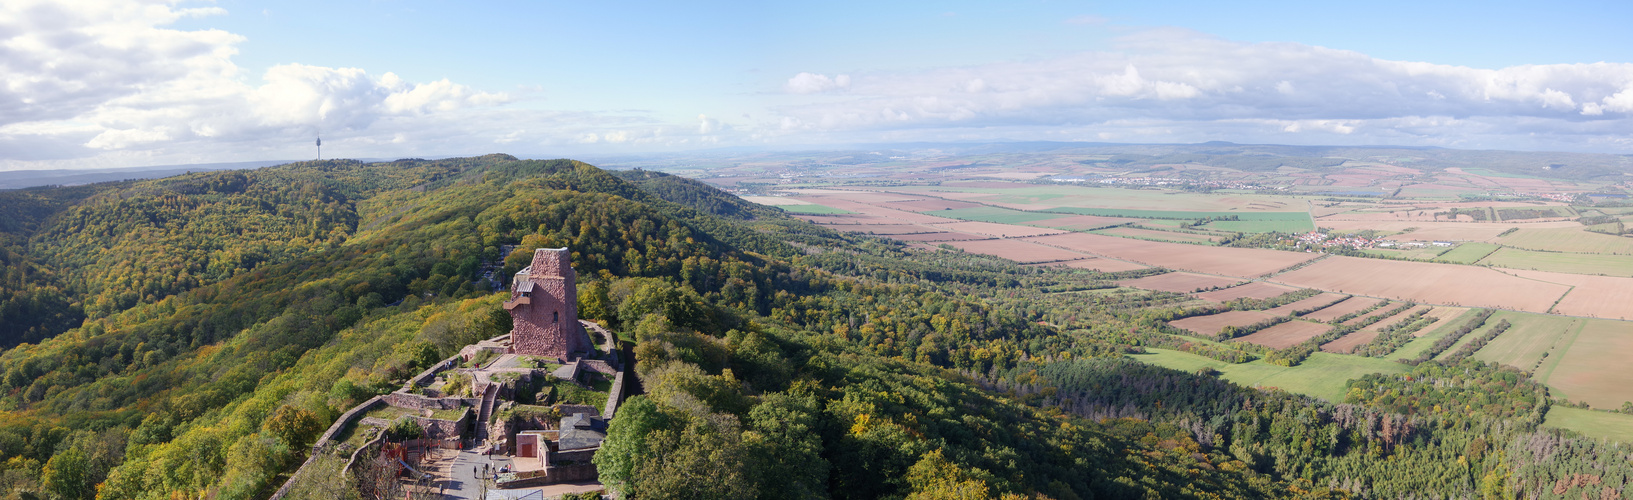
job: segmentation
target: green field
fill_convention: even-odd
[[[1487,257],[1479,263],[1514,269],[1530,269],[1578,274],[1599,274],[1628,277],[1633,275],[1633,256],[1531,251],[1512,248],[1504,248]]]
[[[1444,262],[1471,264],[1498,250],[1501,246],[1489,243],[1470,242],[1462,244],[1438,256],[1433,260]]]
[[[1125,226],[1099,230],[1089,231],[1092,233],[1146,240],[1172,242],[1205,244],[1210,245],[1214,243],[1214,237],[1208,235],[1134,227]]]
[[[1477,309],[1470,309],[1450,320],[1444,320],[1436,324],[1435,327],[1420,337],[1408,343],[1386,358],[1390,359],[1413,359],[1420,355],[1440,339],[1452,331],[1464,325]]]
[[[787,212],[798,214],[827,215],[854,214],[854,212],[828,206],[812,204],[804,204],[800,205],[784,205],[776,206]]]
[[[1411,367],[1388,360],[1317,352],[1301,365],[1294,367],[1283,367],[1266,363],[1261,360],[1240,364],[1233,364],[1179,351],[1160,349],[1148,349],[1151,354],[1131,355],[1134,360],[1174,369],[1193,372],[1202,367],[1211,367],[1221,372],[1226,380],[1250,387],[1276,387],[1291,392],[1313,396],[1336,402],[1342,402],[1348,381],[1370,373],[1401,373],[1409,371]]]
[[[1376,248],[1360,250],[1365,254],[1393,258],[1428,261],[1434,259],[1444,252],[1444,248],[1440,247],[1426,246],[1428,247],[1398,249]]]
[[[1628,238],[1584,231],[1578,228],[1546,228],[1544,229],[1522,229],[1510,235],[1502,237],[1499,242],[1504,245],[1523,249],[1586,253],[1633,255],[1633,238]]]
[[[994,207],[971,207],[959,209],[926,211],[921,213],[938,216],[966,220],[1010,224],[1023,224],[1031,222],[1053,219],[1068,216],[1057,214],[1028,212]]]
[[[1625,443],[1633,443],[1633,415],[1566,407],[1556,405],[1551,407],[1546,416],[1544,426],[1571,430],[1590,437],[1615,440]]]
[[[1569,336],[1580,330],[1582,319],[1507,311],[1499,311],[1487,320],[1487,325],[1492,325],[1501,320],[1508,320],[1513,326],[1472,356],[1477,359],[1505,364],[1533,371],[1543,356],[1558,344],[1569,343]],[[1546,381],[1546,375],[1538,371],[1536,378],[1541,381]]]
[[[1095,207],[1161,210],[1213,211],[1234,209],[1287,211],[1305,209],[1304,203],[1284,197],[1231,194],[1208,194],[1159,189],[1131,189],[1093,186],[1043,185],[1016,183],[1014,187],[979,187],[952,185],[895,187],[892,191],[911,193],[916,192],[928,194],[955,192],[991,194],[978,202],[1035,205],[1041,207]]]

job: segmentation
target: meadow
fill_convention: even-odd
[[[1577,274],[1584,274],[1633,277],[1633,256],[1530,251],[1513,248],[1501,248],[1478,262],[1483,264],[1512,269],[1525,269]]]
[[[1465,264],[1472,264],[1499,250],[1500,246],[1490,243],[1471,242],[1461,244],[1456,247],[1437,256],[1434,260],[1442,262]]]
[[[1371,373],[1403,373],[1410,370],[1410,366],[1383,359],[1343,355],[1320,352],[1314,354],[1302,364],[1292,367],[1273,365],[1260,360],[1241,364],[1232,364],[1188,353],[1163,349],[1148,349],[1150,353],[1129,356],[1138,361],[1191,372],[1206,367],[1220,371],[1222,378],[1245,386],[1266,388],[1273,387],[1295,393],[1341,402],[1346,391],[1346,385],[1349,380]]]

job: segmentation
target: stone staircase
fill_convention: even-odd
[[[499,384],[489,383],[485,387],[477,415],[475,437],[476,445],[479,446],[486,444],[489,438],[488,423],[492,415],[499,388]]]

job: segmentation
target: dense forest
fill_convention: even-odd
[[[1124,355],[1162,346],[1239,362],[1268,354],[1185,337],[1164,322],[1195,313],[1178,294],[1117,289],[1114,281],[1163,271],[1116,273],[1030,267],[976,254],[914,250],[886,240],[834,233],[688,180],[645,170],[610,172],[570,160],[530,161],[493,154],[478,158],[374,163],[334,160],[140,181],[0,193],[1,334],[9,347],[0,361],[0,491],[9,498],[265,498],[304,459],[318,433],[355,403],[387,391],[468,343],[509,330],[494,280],[521,268],[534,248],[569,246],[580,281],[580,313],[633,342],[643,394],[626,401],[597,460],[604,484],[628,498],[1617,498],[1633,494],[1626,466],[1633,448],[1538,427],[1553,401],[1521,370],[1469,360],[1419,361],[1410,374],[1355,379],[1344,401],[1324,401],[1136,363]],[[1211,309],[1265,309],[1310,296],[1298,291],[1275,299],[1235,301]],[[296,491],[345,492],[343,476]]]

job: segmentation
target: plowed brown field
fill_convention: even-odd
[[[1612,319],[1633,319],[1633,278],[1594,276],[1537,271],[1519,270],[1508,270],[1507,272],[1523,277],[1541,281],[1574,286],[1553,308],[1553,313]]]
[[[1190,293],[1200,289],[1215,287],[1225,287],[1240,283],[1240,279],[1175,272],[1129,280],[1118,281],[1118,285],[1149,290],[1165,291],[1179,293]]]
[[[1297,320],[1285,322],[1247,336],[1234,339],[1238,341],[1252,343],[1272,348],[1279,349],[1292,346],[1314,337],[1329,330],[1330,326],[1323,324]]]
[[[1027,240],[1045,244],[1156,266],[1214,274],[1242,277],[1254,277],[1274,272],[1317,257],[1313,254],[1259,249],[1215,247],[1157,242],[1078,233],[1031,238]]]
[[[1058,229],[1043,228],[984,222],[955,222],[949,223],[935,224],[939,227],[954,231],[982,234],[998,237],[1025,237],[1058,234],[1066,232]]]
[[[1278,296],[1296,290],[1295,288],[1269,283],[1255,281],[1223,290],[1205,292],[1194,294],[1198,297],[1211,301],[1224,302],[1241,298],[1265,299]]]
[[[1372,298],[1355,296],[1339,303],[1302,316],[1305,319],[1327,322],[1347,314],[1354,313],[1383,301]]]
[[[1467,306],[1508,308],[1534,312],[1545,312],[1568,290],[1567,286],[1514,276],[1486,268],[1462,265],[1396,261],[1335,256],[1294,271],[1276,276],[1273,281],[1289,285],[1427,303]]]
[[[1274,317],[1261,311],[1229,311],[1223,313],[1205,316],[1186,318],[1169,322],[1172,326],[1190,331],[1197,334],[1207,336],[1214,336],[1226,326],[1242,326],[1265,320]]]
[[[975,241],[957,241],[947,243],[966,251],[991,255],[1023,263],[1034,263],[1083,259],[1083,254],[1019,240],[1004,240],[990,239]]]

